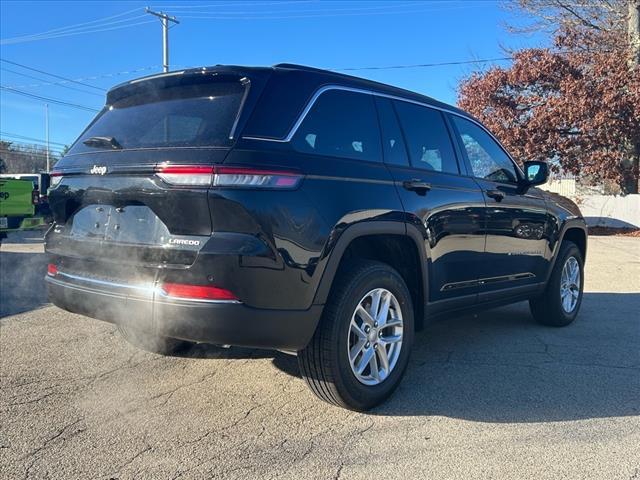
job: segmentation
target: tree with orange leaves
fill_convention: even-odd
[[[532,160],[551,161],[552,168],[577,175],[595,182],[613,179],[624,193],[638,193],[638,160],[640,156],[640,68],[633,58],[635,51],[622,19],[626,3],[621,0],[608,3],[610,10],[593,10],[593,1],[582,10],[575,2],[566,4],[571,11],[562,10],[563,0],[522,0],[521,7],[538,14],[545,28],[553,24],[553,48],[527,49],[514,52],[512,65],[508,68],[494,67],[486,71],[474,73],[462,81],[459,90],[459,106],[474,115],[489,127],[519,161]],[[555,18],[552,7],[560,8]]]

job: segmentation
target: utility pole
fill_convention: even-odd
[[[150,14],[160,18],[162,24],[163,34],[162,36],[163,40],[163,72],[169,72],[169,39],[168,41],[169,22],[174,22],[175,24],[179,24],[179,21],[174,17],[169,16],[163,12],[156,12],[147,7],[145,11]]]
[[[630,63],[632,68],[640,66],[640,0],[628,0],[628,38],[631,49],[631,54]]]
[[[49,133],[49,108],[48,103],[45,103],[45,129],[46,151],[46,172],[49,173],[50,169],[50,156]]]
[[[637,69],[640,69],[640,0],[628,0],[628,23],[627,28],[630,51],[629,62],[629,67],[632,73]],[[632,167],[637,173],[640,168],[640,139],[633,140],[632,150],[633,152],[631,161]],[[628,193],[638,193],[640,186],[638,177],[631,178],[627,187]]]

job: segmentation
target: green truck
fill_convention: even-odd
[[[6,237],[7,232],[12,231],[38,228],[45,225],[44,217],[36,215],[36,206],[39,202],[39,191],[34,188],[33,182],[27,179],[16,179],[0,178],[0,241]]]

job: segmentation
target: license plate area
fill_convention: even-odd
[[[129,205],[121,207],[117,207],[110,205],[94,205],[85,206],[74,215],[70,233],[71,237],[82,239],[106,241],[116,243],[159,246],[167,243],[171,235],[167,227],[151,209],[144,205]]]
[[[6,217],[0,217],[0,228],[4,229],[8,228],[8,218]]]

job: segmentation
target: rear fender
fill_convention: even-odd
[[[331,253],[318,287],[313,304],[325,304],[328,298],[341,262],[345,252],[353,240],[359,237],[375,235],[405,235],[410,237],[415,243],[418,250],[421,262],[420,266],[425,304],[428,297],[428,279],[426,265],[426,253],[424,249],[423,237],[415,226],[406,224],[402,222],[384,221],[367,221],[352,225],[343,231],[331,249]]]

